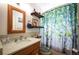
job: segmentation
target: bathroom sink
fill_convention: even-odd
[[[26,42],[30,42],[32,40],[28,38],[26,39],[18,39],[13,42],[17,43]]]
[[[14,42],[16,41],[11,42],[7,44],[3,45],[3,53],[4,55],[9,54],[15,53],[17,51],[29,46],[35,43],[36,42],[40,41],[40,39],[34,38],[26,38],[28,39],[24,39]]]

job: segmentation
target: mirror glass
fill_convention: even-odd
[[[13,25],[12,30],[23,30],[23,14],[15,10],[13,10],[13,23],[12,27]],[[16,18],[16,16],[17,16],[17,17]]]

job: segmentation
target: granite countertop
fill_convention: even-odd
[[[37,38],[28,38],[25,40],[17,42],[13,42],[3,45],[3,55],[13,54],[14,53],[20,50],[33,44],[41,40]],[[28,39],[28,40],[27,41],[27,39]]]

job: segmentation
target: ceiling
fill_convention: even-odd
[[[67,3],[62,3],[58,4],[54,3],[30,3],[30,5],[38,11],[40,11],[42,13],[52,8],[52,9],[65,4]]]
[[[53,1],[53,0],[47,0],[48,1],[44,0],[42,1],[42,3],[40,2],[40,3],[38,3],[39,1],[41,1],[41,0],[39,0],[39,1],[35,0],[32,1],[32,2],[28,3],[30,5],[32,6],[32,8],[35,8],[37,12],[37,11],[42,13],[52,8],[52,9],[57,7],[66,4],[67,2],[63,2],[62,4],[61,2],[58,1]],[[26,3],[29,2],[29,0],[1,0],[1,2],[4,2],[4,3],[17,3],[18,2],[18,3]],[[49,2],[52,2],[52,3],[49,3]],[[36,2],[38,2],[36,3]],[[33,2],[33,3],[32,3]],[[35,3],[34,2],[35,2]],[[48,2],[48,3],[47,2]]]

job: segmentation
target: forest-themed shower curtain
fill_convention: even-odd
[[[68,49],[73,49],[71,48],[75,47],[76,43],[75,43],[77,38],[76,37],[77,33],[76,32],[77,19],[76,16],[77,18],[76,14],[77,10],[76,12],[77,6],[77,4],[67,4],[69,5],[65,5],[51,10],[44,12],[43,15],[45,17],[41,18],[40,23],[41,26],[45,26],[43,27],[45,28],[41,29],[40,33],[42,37],[41,42],[41,44],[52,48],[57,49],[63,50],[63,48]]]

